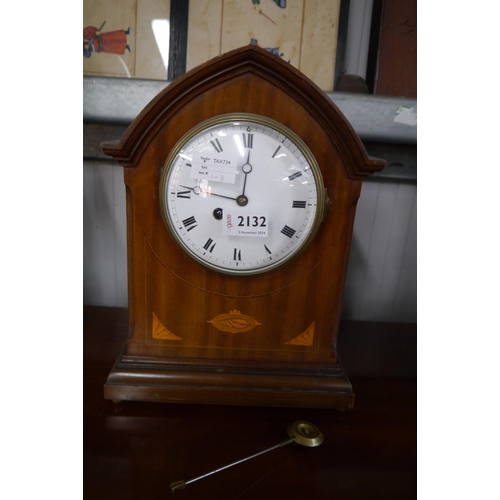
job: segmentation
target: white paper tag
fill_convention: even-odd
[[[417,115],[413,107],[407,106],[401,106],[397,111],[395,116],[393,120],[395,123],[399,123],[411,126],[417,126]]]
[[[262,237],[267,237],[268,233],[269,221],[268,212],[243,209],[223,211],[223,234],[231,236]]]
[[[234,184],[235,182],[238,157],[236,156],[219,154],[203,153],[194,152],[193,155],[190,177],[196,179]]]

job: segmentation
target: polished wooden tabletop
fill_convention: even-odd
[[[132,402],[113,403],[103,398],[103,386],[110,370],[125,343],[128,317],[126,309],[85,306],[84,311],[83,409],[84,498],[93,499],[227,499],[399,499],[412,499],[417,497],[416,325],[387,323],[342,322],[339,334],[339,354],[352,383],[356,397],[353,410],[344,412],[316,409],[243,407]],[[190,484],[184,490],[170,491],[170,484],[180,480],[187,481],[273,446],[287,438],[286,427],[297,420],[306,420],[316,425],[324,435],[324,442],[318,448],[290,444]]]

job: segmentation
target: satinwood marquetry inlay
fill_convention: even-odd
[[[156,339],[169,340],[173,340],[178,341],[183,339],[170,331],[162,324],[154,312],[152,312],[152,337]]]
[[[206,322],[213,324],[212,325],[216,328],[221,331],[228,333],[238,333],[247,332],[262,324],[250,316],[243,314],[238,310],[232,310],[227,314],[220,314],[213,319]]]
[[[291,340],[285,343],[286,345],[309,346],[313,346],[314,335],[315,321],[305,331],[298,336]]]

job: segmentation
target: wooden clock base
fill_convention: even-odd
[[[343,409],[353,409],[354,396],[350,382],[340,362],[327,369],[306,367],[302,368],[282,366],[261,366],[257,363],[225,362],[211,365],[205,360],[203,364],[194,362],[160,358],[155,360],[150,357],[130,356],[124,351],[117,360],[104,387],[104,395],[107,400],[133,400],[159,402],[261,406]]]

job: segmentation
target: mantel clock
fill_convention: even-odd
[[[132,123],[120,141],[101,144],[102,150],[123,165],[127,199],[128,281],[129,293],[129,339],[103,387],[106,399],[244,405],[315,407],[345,409],[353,407],[354,393],[337,353],[337,335],[356,205],[364,178],[384,167],[384,161],[370,158],[350,124],[326,95],[297,69],[265,50],[251,44],[218,57],[190,71],[157,95]]]

